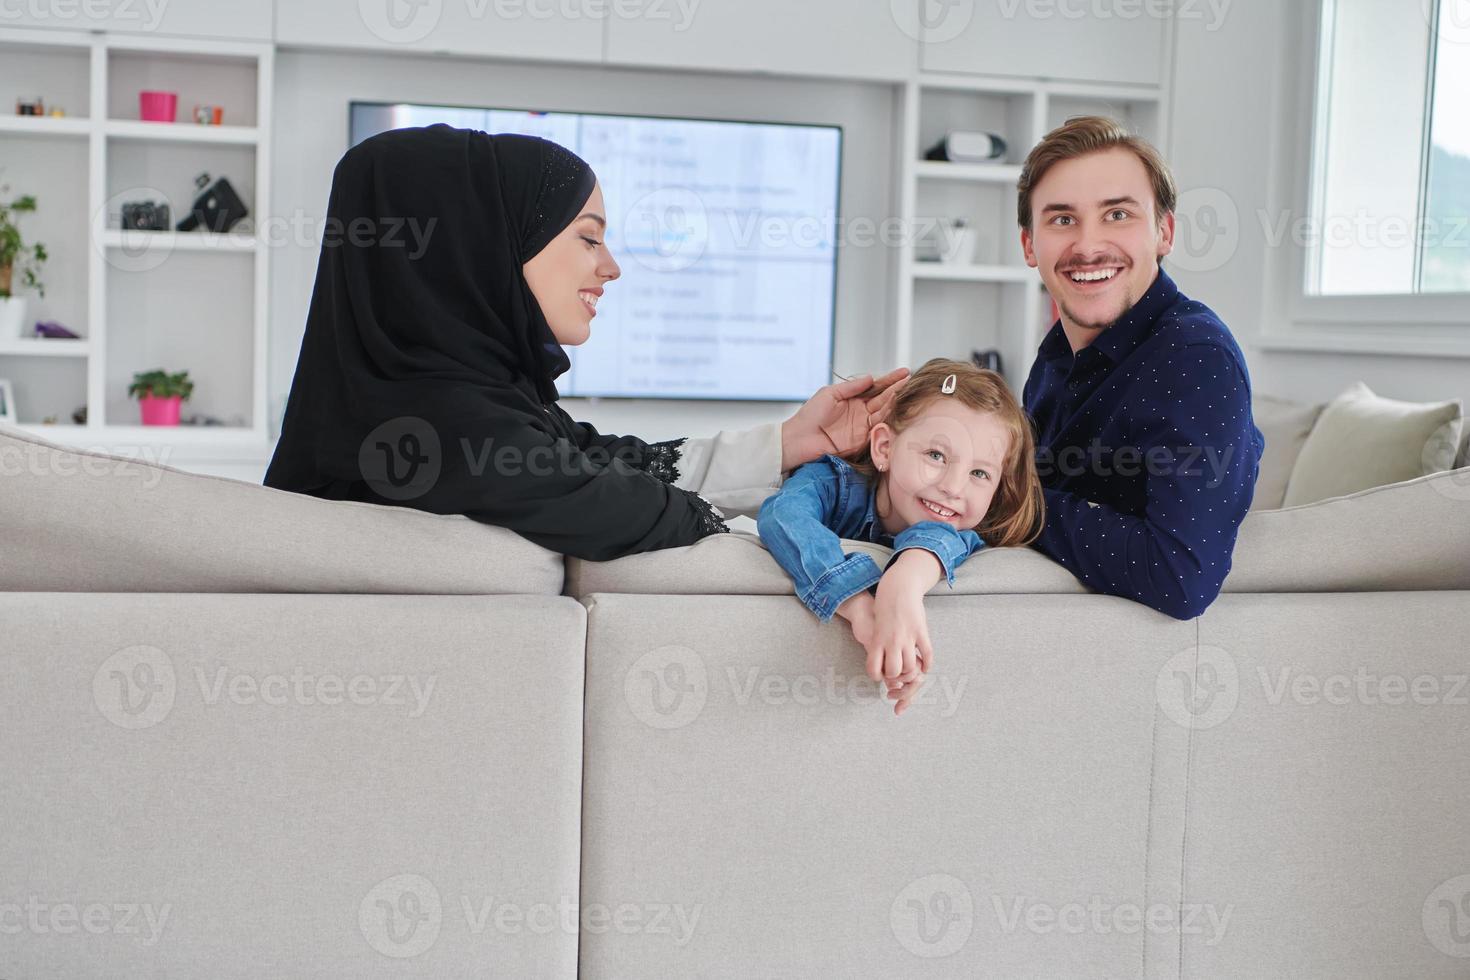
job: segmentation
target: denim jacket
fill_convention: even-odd
[[[844,600],[877,584],[882,574],[873,558],[864,553],[843,554],[840,538],[871,541],[894,549],[894,558],[908,548],[922,548],[935,554],[952,589],[956,567],[985,544],[974,530],[959,530],[941,521],[922,521],[890,537],[884,530],[876,512],[875,489],[846,461],[831,454],[798,468],[777,493],[765,500],[758,514],[758,531],[764,545],[793,579],[797,595],[824,623],[830,620]]]

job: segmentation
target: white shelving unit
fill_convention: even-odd
[[[258,127],[226,126],[200,126],[196,127],[173,125],[166,128],[155,122],[139,121],[108,121],[102,125],[103,134],[111,138],[194,143],[213,143],[255,146],[259,139]]]
[[[1014,186],[1020,177],[1022,168],[1018,165],[1002,164],[985,165],[979,164],[967,164],[921,160],[914,164],[915,176],[920,179],[969,181],[985,183],[1000,183]]]
[[[0,116],[0,134],[26,134],[31,135],[88,137],[93,129],[92,120],[86,119],[41,117],[13,116]]]
[[[1000,349],[1008,381],[1019,390],[1050,320],[1050,303],[1037,272],[1024,264],[1016,221],[1016,188],[1026,154],[1049,131],[1076,114],[1104,114],[1117,118],[1157,145],[1163,146],[1163,123],[1167,116],[1164,91],[1155,86],[1095,85],[954,74],[922,73],[900,87],[898,198],[903,227],[911,230],[895,264],[893,362],[916,367],[931,356],[966,358],[973,350]],[[1008,142],[1005,159],[987,164],[963,164],[923,160],[923,153],[952,128],[996,132]],[[916,261],[915,244],[934,231],[938,219],[962,218],[977,231],[977,254],[971,264]]]
[[[266,384],[269,262],[254,229],[269,196],[274,46],[270,44],[9,28],[0,30],[0,100],[36,93],[66,104],[68,117],[0,116],[0,166],[20,162],[0,176],[12,196],[33,192],[32,183],[42,184],[38,212],[25,218],[28,238],[44,241],[52,256],[42,274],[48,285],[47,303],[32,305],[32,324],[41,305],[84,337],[80,341],[0,337],[0,375],[15,383],[22,427],[55,441],[115,451],[254,462],[269,454]],[[252,215],[226,234],[121,231],[120,204],[132,200],[167,199],[174,223],[187,214],[197,192],[192,179],[201,171],[232,180]],[[125,390],[134,372],[152,369],[188,370],[198,386],[184,413],[201,412],[244,424],[166,427],[142,426]],[[172,124],[137,119],[137,90],[155,87],[179,92],[179,121]],[[188,119],[195,103],[224,104],[230,125],[201,126]],[[87,424],[73,425],[63,398],[88,406]],[[68,154],[80,157],[76,182],[63,179]],[[40,424],[40,415],[59,415],[57,424]]]
[[[48,244],[47,298],[32,312],[63,321],[85,337],[77,342],[0,339],[0,376],[15,381],[22,423],[52,439],[120,451],[159,446],[179,449],[178,458],[263,459],[269,452],[266,353],[270,255],[253,224],[226,235],[122,232],[114,219],[121,201],[167,197],[176,220],[192,202],[194,173],[228,176],[257,216],[269,209],[274,49],[268,41],[182,39],[166,36],[0,27],[0,146],[0,166],[17,164],[2,176],[16,194],[37,192],[41,211],[25,218],[28,236]],[[911,234],[892,262],[893,360],[913,366],[934,355],[965,357],[974,349],[999,348],[1012,384],[1024,380],[1050,306],[1037,274],[1022,262],[1015,222],[1015,187],[1025,154],[1043,134],[1072,114],[1098,112],[1117,116],[1162,147],[1168,99],[1160,85],[1072,83],[984,73],[976,61],[963,70],[915,71],[897,85],[896,213]],[[144,428],[125,392],[132,372],[156,367],[190,371],[199,385],[186,410],[242,420],[227,427]],[[973,265],[916,262],[914,237],[937,218],[964,217],[979,237]],[[923,161],[922,152],[950,128],[999,132],[1008,141],[1008,157],[991,166]],[[161,124],[137,120],[137,91],[146,87],[179,91],[181,119],[195,103],[225,104],[227,125]],[[10,116],[8,101],[37,94],[67,106],[67,118]],[[334,0],[344,17],[309,16],[310,28],[356,24],[350,0]],[[38,426],[41,415],[58,415],[63,423],[82,402],[90,409],[87,426]],[[356,44],[298,29],[292,43]]]
[[[254,252],[258,246],[258,241],[253,232],[243,235],[232,232],[217,234],[183,233],[109,229],[101,233],[100,241],[103,248],[134,252],[155,251],[168,253],[175,252],[210,252],[221,251]]]
[[[0,341],[0,356],[77,357],[88,357],[91,352],[90,342],[86,339],[75,339],[8,338]]]
[[[974,263],[962,264],[953,264],[933,262],[914,262],[911,276],[916,280],[994,283],[1034,283],[1038,277],[1028,266],[1003,264],[983,265]]]

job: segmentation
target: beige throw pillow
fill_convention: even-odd
[[[1264,437],[1265,444],[1250,510],[1255,511],[1282,508],[1292,471],[1306,441],[1324,408],[1324,404],[1308,405],[1267,396],[1257,396],[1252,403],[1253,421]]]
[[[1457,400],[1434,403],[1414,403],[1379,397],[1360,381],[1327,405],[1304,444],[1293,469],[1282,506],[1290,507],[1400,482],[1453,468],[1463,421],[1461,403]]]

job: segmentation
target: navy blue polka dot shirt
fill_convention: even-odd
[[[1024,390],[1022,401],[1036,423],[1038,462],[1047,510],[1045,528],[1034,546],[1073,572],[1082,583],[1099,592],[1127,597],[1181,620],[1196,617],[1216,598],[1228,572],[1238,528],[1250,505],[1264,441],[1252,420],[1250,382],[1242,353],[1226,326],[1209,308],[1184,296],[1162,269],[1147,293],[1117,322],[1075,355],[1058,321],[1045,336]]]

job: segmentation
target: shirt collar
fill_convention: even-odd
[[[1064,356],[1069,357],[1073,354],[1059,318],[1052,326],[1038,348],[1038,356],[1047,360],[1053,360]]]
[[[1115,363],[1120,362],[1150,334],[1156,321],[1173,303],[1178,294],[1177,286],[1161,267],[1154,281],[1144,295],[1112,326],[1104,331],[1090,346],[1106,356]]]
[[[1114,324],[1099,335],[1088,348],[1098,351],[1117,364],[1149,335],[1155,322],[1174,302],[1178,295],[1177,286],[1161,267],[1155,280],[1142,297]],[[1059,319],[1048,332],[1038,349],[1038,356],[1049,360],[1064,356],[1070,357],[1073,353]]]

